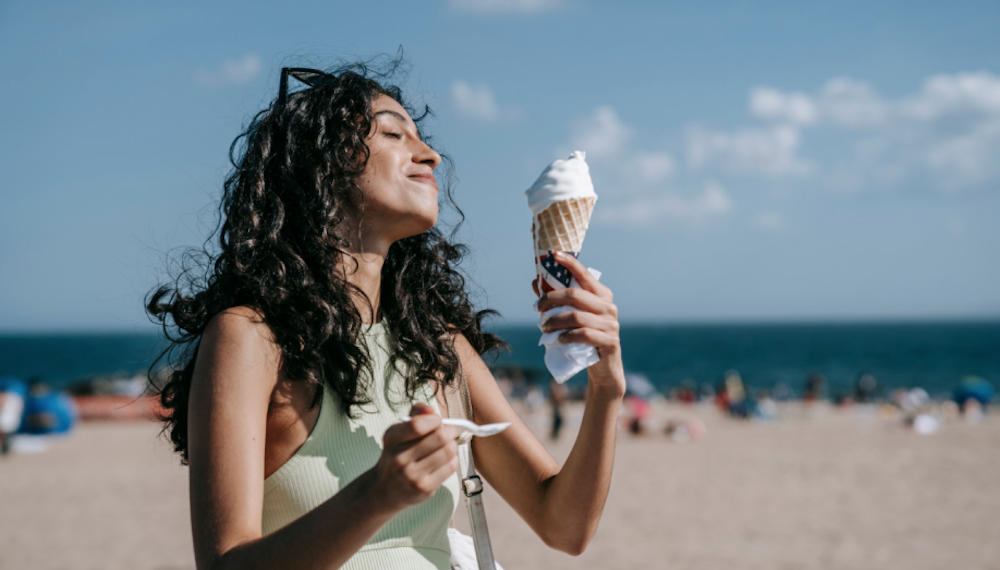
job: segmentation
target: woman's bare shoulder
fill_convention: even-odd
[[[235,341],[255,344],[259,348],[270,345],[279,350],[273,332],[267,323],[262,312],[252,307],[246,306],[235,306],[224,310],[218,313],[209,320],[203,335],[204,339],[212,338],[216,340]]]
[[[204,355],[229,369],[242,369],[245,373],[247,368],[255,369],[255,376],[269,379],[277,382],[281,366],[281,350],[270,327],[259,310],[246,306],[238,306],[225,309],[211,318],[205,329],[199,350],[199,357]]]

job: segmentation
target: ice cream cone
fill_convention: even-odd
[[[532,232],[536,273],[535,290],[540,296],[571,287],[579,287],[574,274],[555,258],[554,252],[565,252],[575,257],[579,256],[597,197],[583,151],[575,151],[566,159],[556,160],[548,166],[525,193],[533,216]],[[538,343],[545,346],[545,362],[554,379],[560,383],[599,361],[600,356],[594,347],[583,343],[565,343],[560,341],[561,330],[545,332]],[[540,318],[540,329],[549,318],[565,312],[579,310],[570,306],[557,306],[546,311]],[[591,276],[599,279],[600,273],[587,267]]]
[[[557,160],[550,164],[526,192],[533,215],[532,233],[539,290],[543,293],[572,286],[572,274],[552,257],[552,252],[570,252],[576,257],[581,250],[591,215],[597,198],[583,151],[575,151],[566,159]]]
[[[532,229],[536,255],[544,255],[551,251],[580,252],[589,225],[589,221],[596,201],[596,197],[562,199],[553,203],[535,217]]]

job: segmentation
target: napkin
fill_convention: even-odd
[[[560,335],[566,330],[560,330],[549,332],[543,332],[539,341],[539,346],[545,346],[545,363],[556,382],[563,383],[576,374],[599,361],[600,357],[596,349],[592,346],[582,343],[563,343],[558,340]],[[543,312],[539,319],[538,326],[540,330],[548,319],[554,316],[578,310],[570,306],[558,306]],[[595,269],[587,267],[588,272],[599,280],[601,276],[601,272]],[[569,286],[579,288],[579,284],[576,279],[572,278]]]

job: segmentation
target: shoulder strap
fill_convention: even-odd
[[[480,570],[495,570],[495,563],[489,536],[482,497],[483,483],[475,470],[471,448],[472,434],[466,431],[459,438],[458,452],[460,463],[460,467],[457,473],[461,489],[464,495],[478,563]],[[473,411],[467,383],[464,372],[460,370],[458,377],[452,385],[443,387],[448,417],[461,418],[473,421]]]
[[[456,380],[452,384],[443,386],[447,417],[458,418],[474,421],[474,415],[466,379],[463,371],[459,370]]]

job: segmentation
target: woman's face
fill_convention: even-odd
[[[424,232],[435,225],[438,214],[438,188],[433,171],[441,162],[441,156],[421,140],[416,125],[403,107],[389,96],[381,95],[372,102],[373,126],[367,140],[370,151],[369,161],[358,183],[364,194],[363,228],[368,235],[374,232],[392,242]]]

